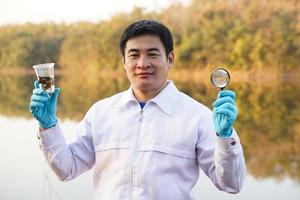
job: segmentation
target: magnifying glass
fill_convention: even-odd
[[[221,90],[222,90],[229,84],[230,80],[230,76],[228,71],[223,68],[218,68],[214,70],[211,74],[211,81],[213,85],[217,87]]]

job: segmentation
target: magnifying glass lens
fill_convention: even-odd
[[[216,69],[213,73],[212,71],[211,77],[211,81],[213,85],[221,89],[225,88],[229,83],[230,81],[230,76],[228,72],[224,69],[223,68],[220,68]]]

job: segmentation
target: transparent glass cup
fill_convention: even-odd
[[[53,93],[55,90],[54,72],[54,67],[55,63],[44,63],[42,64],[38,64],[33,66],[36,75],[40,86],[40,88],[42,88],[49,94]]]

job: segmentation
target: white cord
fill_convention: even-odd
[[[55,189],[55,188],[51,182],[50,175],[50,169],[47,162],[45,160],[44,169],[44,183],[46,183],[46,189],[48,193],[48,199],[51,200],[52,200],[52,193],[53,195],[54,196],[56,200],[63,200],[63,198],[61,198],[59,194]]]

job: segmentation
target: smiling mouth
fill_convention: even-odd
[[[151,73],[139,73],[135,75],[137,76],[136,77],[139,79],[143,80],[147,80],[151,78],[153,74]]]
[[[153,73],[137,73],[136,76],[143,77],[145,77],[153,75]]]

